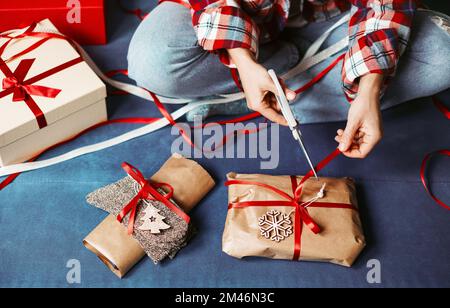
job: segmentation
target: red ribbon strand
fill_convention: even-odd
[[[345,54],[342,54],[337,58],[328,66],[321,72],[312,79],[307,83],[295,91],[297,95],[309,89],[321,80],[345,58]]]
[[[443,102],[442,102],[435,96],[432,97],[433,102],[436,107],[446,118],[450,120],[450,110],[445,106]]]
[[[420,175],[421,181],[426,191],[431,198],[442,207],[445,209],[450,210],[450,206],[446,204],[435,196],[431,191],[428,186],[425,174],[426,174],[426,168],[430,159],[434,156],[438,155],[449,156],[450,158],[450,150],[446,149],[442,149],[444,150],[440,150],[427,154],[422,162],[420,171]]]

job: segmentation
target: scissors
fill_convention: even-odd
[[[269,70],[268,72],[274,83],[276,87],[278,94],[274,94],[280,107],[282,113],[288,124],[293,136],[295,140],[297,140],[299,144],[316,179],[318,179],[318,177],[313,164],[304,143],[299,123],[292,112],[288,101],[284,93],[284,91],[274,70]]]

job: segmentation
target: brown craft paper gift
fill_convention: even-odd
[[[85,238],[83,242],[86,247],[98,256],[100,260],[106,264],[120,279],[136,264],[146,255],[136,239],[128,235],[127,230],[113,215],[110,215]],[[200,165],[175,153],[150,180],[161,183],[168,183],[173,187],[174,191],[173,199],[186,213],[190,212],[206,195],[215,185],[214,181],[211,177]]]
[[[304,222],[302,226],[299,250],[301,261],[314,261],[329,262],[340,265],[350,267],[358,256],[365,246],[365,240],[358,211],[354,183],[352,179],[346,178],[339,179],[329,178],[321,178],[320,180],[310,179],[305,182],[300,201],[304,202],[316,197],[325,182],[324,196],[306,209],[310,217],[321,229],[320,233],[314,234]],[[240,258],[251,256],[257,256],[278,259],[293,259],[295,250],[295,225],[293,207],[283,206],[251,206],[239,208],[230,206],[234,204],[244,204],[249,201],[286,201],[286,199],[274,192],[261,186],[244,184],[246,185],[229,185],[229,197],[230,205],[223,235],[223,251],[233,257]],[[262,217],[272,210],[289,215],[291,221],[292,233],[279,242],[269,239],[262,235],[259,224]],[[252,175],[238,174],[232,173],[228,175],[228,180],[238,180],[249,181],[267,184],[293,196],[292,177],[286,176]],[[332,208],[342,206],[353,207],[353,209],[345,208]],[[294,178],[299,182],[301,177]]]

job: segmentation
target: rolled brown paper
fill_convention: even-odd
[[[135,239],[128,235],[126,228],[120,223],[116,219],[113,215],[110,215],[101,223],[84,239],[83,243],[85,247],[97,255],[97,256],[110,270],[120,278],[121,278],[140,260],[145,256],[145,253],[139,244]]]
[[[125,274],[145,256],[145,252],[134,238],[128,235],[126,229],[122,224],[118,222],[114,216],[110,215],[99,225],[84,239],[83,243],[85,247],[97,255],[100,260],[114,273],[120,278],[123,278]],[[178,205],[187,213],[188,213],[210,192],[215,185],[214,181],[207,171],[194,161],[185,158],[178,154],[174,154],[151,179],[157,182],[169,183],[174,189],[174,194],[173,198]]]

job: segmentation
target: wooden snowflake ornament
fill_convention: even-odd
[[[144,221],[142,225],[138,229],[144,231],[149,231],[153,234],[157,234],[161,233],[161,230],[165,230],[170,228],[170,226],[163,221],[165,217],[159,214],[160,211],[152,205],[148,205],[144,210],[145,216],[140,220]]]
[[[259,224],[261,235],[268,239],[276,242],[280,242],[288,237],[293,233],[292,222],[288,214],[281,213],[275,210],[271,210],[263,216],[259,218]]]

